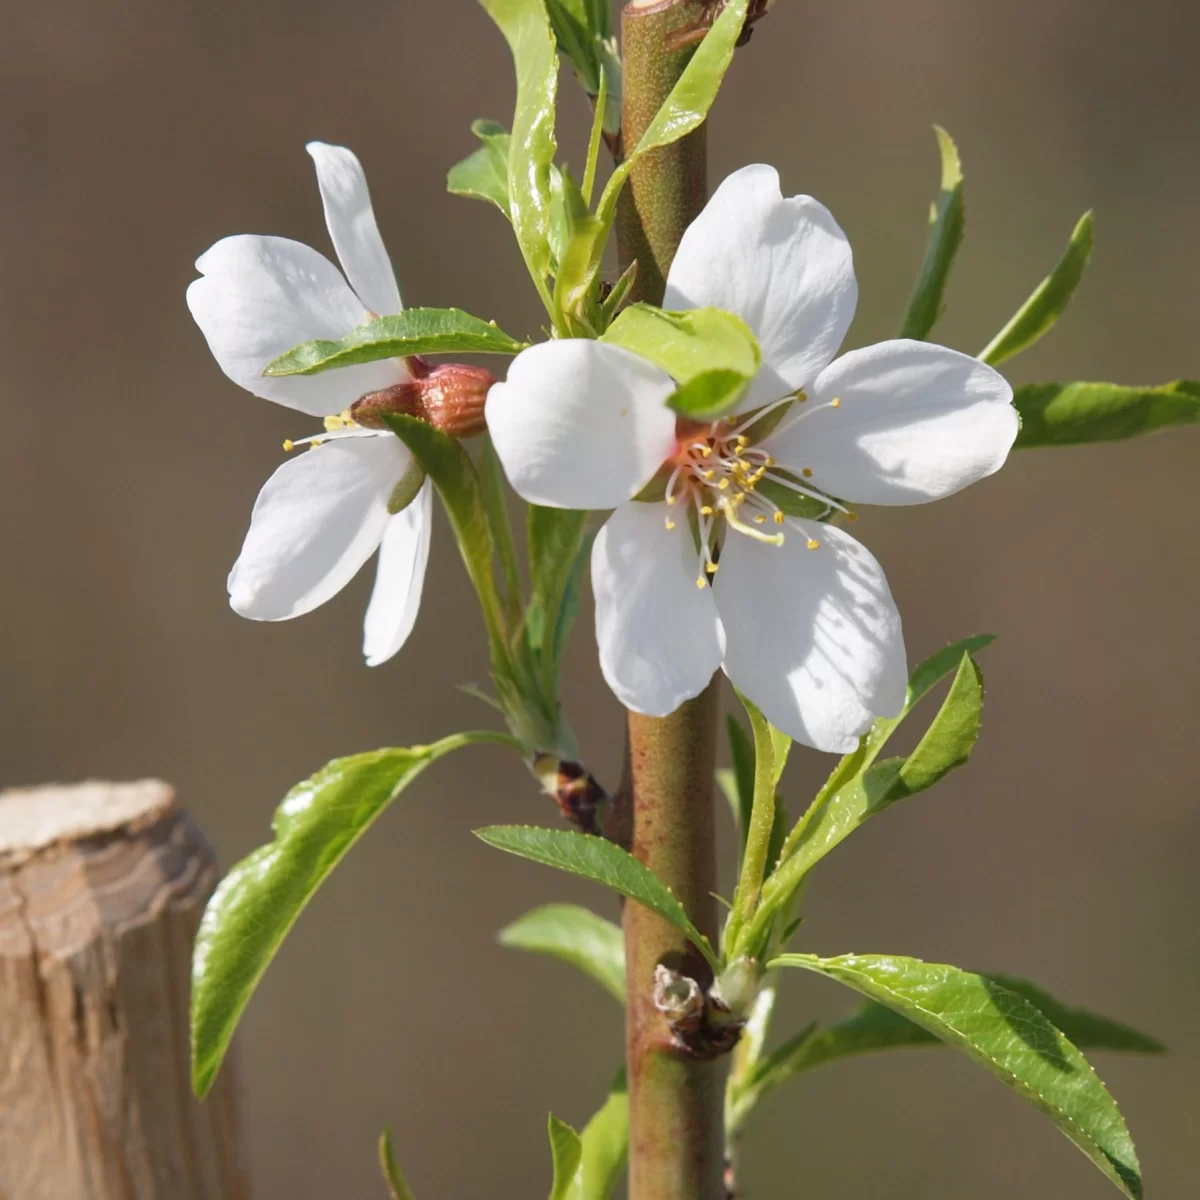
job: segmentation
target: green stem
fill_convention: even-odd
[[[629,903],[624,914],[627,985],[626,1042],[630,1103],[629,1200],[724,1200],[722,1107],[724,1066],[720,1060],[700,1062],[672,1047],[668,1027],[652,1001],[655,969],[661,962],[693,978],[706,990],[713,978],[710,967],[677,929],[637,904]],[[664,719],[628,713],[631,851],[672,888],[695,924],[715,945],[717,932],[715,822],[712,787],[717,742],[718,684],[715,678],[701,694]],[[636,299],[661,303],[666,273],[683,233],[706,201],[706,144],[704,127],[678,142],[640,158],[621,197],[616,225],[622,269],[637,259]],[[624,69],[622,144],[634,147],[688,63],[692,51],[667,51],[668,35],[699,20],[705,6],[693,0],[631,0],[622,13]]]

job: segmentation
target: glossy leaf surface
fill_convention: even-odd
[[[706,938],[695,928],[677,898],[647,867],[622,848],[600,837],[565,831],[526,826],[492,826],[475,831],[477,836],[487,844],[515,855],[597,882],[639,903],[677,927],[694,943],[715,970],[718,966],[716,957]]]
[[[316,374],[327,370],[390,358],[425,354],[470,353],[515,355],[525,346],[503,332],[496,325],[457,309],[411,308],[397,315],[374,318],[365,322],[338,341],[320,339],[302,343],[272,361],[263,374],[273,377]]]
[[[962,1052],[1041,1111],[1131,1200],[1142,1196],[1140,1169],[1130,1134],[1115,1102],[1081,1053],[1030,1001],[991,979],[952,967],[900,956],[852,955],[823,959],[810,955],[788,954],[775,959],[770,966],[799,967],[828,976],[883,1005]]]

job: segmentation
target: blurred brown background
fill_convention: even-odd
[[[483,675],[484,649],[449,531],[441,524],[415,639],[387,668],[367,670],[358,656],[368,574],[317,614],[277,627],[242,622],[227,609],[224,587],[255,493],[305,419],[243,393],[219,374],[183,304],[194,258],[219,236],[245,230],[293,236],[329,252],[305,140],[345,141],[361,155],[408,303],[463,306],[517,333],[537,331],[538,310],[501,217],[442,191],[445,168],[472,148],[468,121],[511,113],[510,65],[502,41],[472,1],[192,0],[8,0],[0,49],[0,479],[4,583],[0,598],[0,776],[9,783],[158,774],[173,781],[228,863],[260,843],[285,788],[336,753],[428,739],[489,717],[452,685]],[[1017,455],[1000,476],[943,505],[868,513],[858,528],[888,569],[914,659],[965,633],[990,630],[986,732],[969,770],[872,824],[823,865],[810,895],[808,944],[823,952],[886,950],[1018,973],[1161,1036],[1173,1049],[1165,1061],[1101,1058],[1100,1071],[1125,1106],[1153,1198],[1194,1196],[1200,835],[1195,766],[1198,559],[1193,537],[1200,431],[1185,430],[1126,445]],[[711,124],[712,180],[751,160],[775,162],[788,190],[813,192],[830,206],[854,243],[862,297],[852,344],[894,332],[919,259],[938,166],[930,124],[943,122],[958,139],[967,171],[968,229],[940,339],[968,351],[982,346],[1051,265],[1082,210],[1097,209],[1098,248],[1086,287],[1054,335],[1014,364],[1014,379],[1084,377],[1144,383],[1197,374],[1199,7],[1172,0],[1119,4],[1050,0],[782,3],[738,58]],[[422,1198],[545,1195],[545,1113],[583,1122],[621,1054],[617,1009],[586,979],[494,946],[497,926],[554,896],[615,908],[600,892],[485,849],[468,831],[488,821],[551,821],[514,761],[476,749],[431,770],[340,868],[288,940],[244,1019],[245,1108],[260,1198],[380,1197],[372,1142],[386,1121]],[[860,1061],[814,1075],[773,1100],[750,1136],[746,1188],[755,1197],[1106,1197],[1109,1185],[1040,1117],[964,1061],[934,1052]],[[586,617],[575,640],[567,697],[597,770],[612,780],[620,748],[620,712],[600,681]],[[788,1026],[846,1005],[833,985],[789,980]],[[585,106],[564,74],[561,153],[577,165],[586,128]],[[832,760],[800,752],[788,776],[793,797],[812,791]]]

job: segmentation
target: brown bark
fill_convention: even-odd
[[[191,948],[202,910],[219,877],[213,851],[164,783],[145,781],[133,784],[95,783],[0,793],[0,1200],[249,1200],[249,1183],[242,1159],[232,1074],[227,1067],[206,1104],[194,1100],[189,1083],[188,1010]]]

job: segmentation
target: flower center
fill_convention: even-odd
[[[728,530],[778,548],[785,542],[785,525],[805,537],[808,549],[817,550],[821,543],[806,533],[766,491],[785,489],[854,518],[844,506],[804,481],[812,478],[812,469],[781,467],[763,446],[752,444],[748,432],[782,406],[806,403],[805,393],[797,393],[739,420],[724,420],[706,424],[680,419],[677,425],[678,450],[665,466],[671,468],[663,499],[671,509],[694,505],[700,549],[700,567],[696,583],[702,589],[719,570],[714,533],[720,520]],[[670,512],[664,520],[668,531],[677,527],[675,518]],[[785,417],[789,423],[803,418],[805,412]],[[840,407],[840,400],[834,399],[829,407]]]

